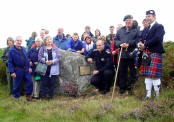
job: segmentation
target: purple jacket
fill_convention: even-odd
[[[53,64],[51,66],[50,76],[53,75],[59,75],[60,72],[59,67],[59,62],[61,59],[61,55],[58,48],[54,46],[52,48],[52,49]],[[40,62],[45,63],[46,60],[48,60],[48,55],[47,50],[45,46],[41,47],[40,51],[39,49],[38,60]]]

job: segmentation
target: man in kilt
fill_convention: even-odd
[[[161,82],[160,78],[162,77],[162,53],[164,53],[165,52],[163,46],[163,38],[165,33],[163,25],[157,23],[156,20],[156,15],[154,10],[148,10],[150,11],[146,11],[146,18],[150,23],[148,30],[149,28],[149,30],[145,32],[146,34],[146,38],[145,36],[144,44],[141,40],[138,44],[144,51],[145,52],[149,55],[151,60],[149,64],[150,65],[146,65],[142,63],[141,68],[141,74],[146,77],[145,78],[146,92],[147,90],[146,96],[144,99],[144,100],[148,100],[151,96],[151,90],[153,85],[155,92],[155,98],[160,95],[159,94],[160,86]]]

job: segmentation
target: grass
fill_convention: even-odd
[[[11,96],[8,95],[7,85],[0,85],[0,122],[124,122],[139,122],[143,120],[137,118],[129,117],[126,119],[119,118],[122,113],[133,111],[137,108],[141,109],[146,102],[142,102],[141,99],[144,93],[144,88],[138,88],[138,84],[143,87],[143,82],[138,82],[136,86],[135,95],[129,97],[127,93],[121,96],[117,92],[115,93],[113,103],[111,104],[111,92],[105,95],[88,95],[84,97],[75,98],[62,96],[56,96],[54,100],[50,101],[46,101],[36,100],[32,102],[27,102],[24,96],[20,97],[20,99],[16,100]],[[174,99],[174,89],[162,89],[161,95],[158,99],[158,101],[169,99]],[[156,118],[157,117],[151,118],[146,118],[147,121],[157,122],[174,121],[174,116],[163,116]]]
[[[112,106],[112,108],[106,112],[105,111],[104,105],[110,104],[111,94],[112,93],[110,93],[106,95],[97,95],[78,98],[64,97],[60,96],[56,97],[53,101],[42,101],[38,100],[33,102],[26,102],[25,97],[21,97],[18,101],[16,101],[12,98],[14,97],[8,96],[7,88],[5,86],[1,86],[0,89],[0,121],[5,122],[13,121],[22,122],[40,122],[38,121],[45,122],[55,122],[59,121],[64,122],[70,121],[72,122],[81,121],[85,122],[90,121],[99,121],[103,122],[108,121],[117,121],[117,116],[115,115],[119,115],[122,111],[123,112],[130,110],[134,110],[133,109],[138,106],[141,106],[142,102],[133,97],[128,97],[127,95],[115,97]]]

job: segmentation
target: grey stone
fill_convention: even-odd
[[[61,54],[62,58],[60,62],[60,75],[57,77],[55,85],[55,93],[59,95],[62,94],[67,94],[65,88],[65,86],[67,82],[71,83],[77,87],[76,91],[72,92],[78,94],[86,90],[90,83],[90,80],[92,75],[92,71],[94,68],[94,64],[90,64],[86,62],[85,58],[86,57],[80,54],[74,53],[69,51],[65,51],[60,49],[59,50]],[[80,74],[79,67],[82,66],[87,66],[87,65],[91,67],[91,75],[86,75],[80,76]]]

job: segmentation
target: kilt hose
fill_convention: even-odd
[[[149,66],[145,66],[141,65],[141,75],[149,77],[161,78],[162,76],[162,54],[158,53],[152,53],[148,50],[146,50],[146,52],[151,58],[151,62]]]

